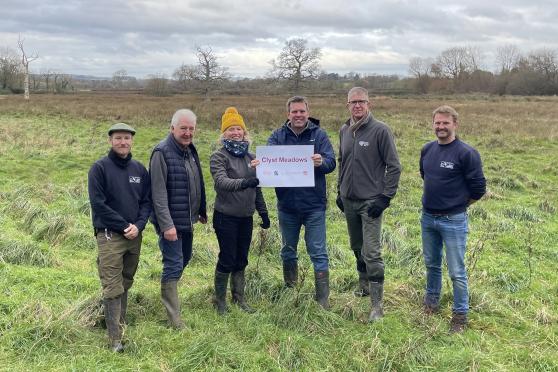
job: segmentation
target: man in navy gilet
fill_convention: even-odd
[[[172,117],[169,135],[154,148],[150,162],[150,169],[152,188],[153,210],[152,219],[159,237],[159,244],[162,254],[163,270],[161,280],[161,298],[167,312],[170,324],[175,328],[183,328],[184,324],[181,318],[177,284],[192,255],[193,231],[193,225],[198,221],[205,224],[207,221],[205,192],[202,171],[197,151],[192,142],[196,128],[196,116],[192,111],[185,109],[180,109]]]
[[[481,198],[486,193],[486,181],[483,173],[481,159],[477,150],[460,140],[456,135],[458,124],[458,114],[451,106],[442,106],[433,111],[433,130],[438,140],[426,144],[421,151],[420,162],[420,174],[424,181],[424,190],[422,200],[423,208],[421,221],[423,252],[427,273],[426,293],[424,303],[426,313],[430,314],[438,312],[442,280],[441,270],[444,244],[446,249],[446,258],[448,269],[453,285],[453,305],[450,332],[462,332],[467,324],[467,315],[469,308],[468,282],[464,259],[468,229],[467,207]]]

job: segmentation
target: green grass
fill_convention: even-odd
[[[283,106],[286,97],[201,97],[183,96],[164,98],[96,96],[44,96],[24,103],[14,96],[3,100],[0,110],[0,304],[0,370],[362,370],[448,370],[545,371],[558,369],[558,273],[558,217],[557,125],[558,105],[553,97],[532,101],[517,98],[477,97],[400,99],[376,98],[374,115],[389,124],[394,131],[403,168],[399,192],[385,216],[382,237],[386,267],[385,319],[375,324],[367,324],[368,300],[352,296],[357,279],[343,215],[332,204],[327,213],[327,240],[331,263],[331,311],[323,311],[313,300],[313,272],[303,242],[299,243],[303,283],[294,290],[283,290],[279,253],[280,243],[273,190],[264,190],[273,225],[267,232],[255,228],[247,277],[247,297],[258,312],[246,315],[233,305],[228,316],[218,318],[211,304],[213,274],[218,247],[211,225],[196,225],[193,258],[180,283],[183,316],[188,328],[180,332],[169,329],[159,296],[160,256],[152,226],[146,229],[140,262],[129,304],[129,324],[125,331],[126,353],[114,356],[106,347],[106,332],[103,328],[100,287],[96,269],[96,247],[91,228],[86,178],[90,165],[107,151],[105,130],[116,120],[129,122],[138,130],[133,151],[134,157],[146,164],[152,147],[167,134],[169,118],[178,107],[192,107],[199,116],[196,141],[204,168],[210,214],[215,196],[208,165],[218,134],[220,116],[226,106],[236,105],[244,116],[255,145],[263,144],[272,130],[284,121]],[[489,185],[488,195],[469,210],[471,229],[466,260],[469,270],[471,304],[470,327],[462,336],[447,333],[451,310],[451,283],[445,273],[440,315],[429,317],[421,313],[424,279],[419,220],[422,183],[417,169],[421,145],[433,139],[429,123],[431,110],[444,101],[456,107],[461,115],[460,136],[480,151]],[[337,149],[337,129],[346,118],[343,97],[311,97],[312,115],[319,117]],[[336,198],[336,172],[328,176],[328,200]]]

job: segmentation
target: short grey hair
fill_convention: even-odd
[[[196,124],[197,117],[196,116],[193,111],[192,111],[188,109],[178,109],[174,114],[171,120],[171,126],[174,127],[179,122],[181,118],[186,118],[186,119],[194,124]]]
[[[349,100],[352,95],[355,94],[360,93],[365,95],[367,99],[369,99],[369,95],[367,90],[365,88],[361,87],[354,87],[350,89],[347,96]]]

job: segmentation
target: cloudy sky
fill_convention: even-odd
[[[277,56],[287,39],[306,38],[311,46],[322,49],[321,68],[328,72],[346,73],[350,72],[406,75],[409,57],[434,57],[445,49],[456,46],[475,46],[483,50],[486,69],[492,70],[494,53],[497,47],[513,43],[523,52],[541,48],[558,49],[558,3],[554,0],[508,0],[500,3],[487,0],[448,0],[444,1],[394,0],[269,0],[265,1],[191,0],[0,0],[0,48],[17,48],[18,34],[22,35],[27,51],[38,53],[40,58],[31,64],[32,70],[53,69],[66,73],[111,76],[116,70],[125,69],[131,76],[144,77],[150,74],[163,73],[169,76],[182,63],[190,64],[196,62],[194,51],[196,46],[210,46],[233,75],[251,77],[264,76],[270,68],[269,61]]]

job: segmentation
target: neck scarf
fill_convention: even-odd
[[[234,156],[237,157],[241,158],[245,156],[246,155],[248,151],[249,143],[246,141],[236,141],[229,139],[223,139],[223,145],[226,150]]]

